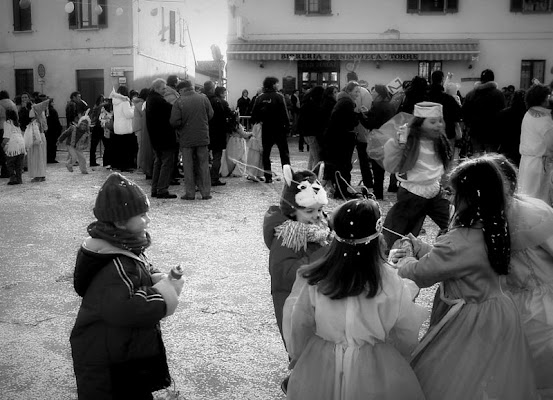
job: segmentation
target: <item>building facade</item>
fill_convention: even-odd
[[[376,84],[386,84],[393,93],[403,82],[419,75],[428,79],[434,69],[454,73],[453,80],[461,85],[461,94],[466,94],[479,79],[481,71],[488,68],[493,70],[499,87],[512,85],[516,88],[528,88],[534,78],[546,83],[553,81],[553,0],[299,0],[229,0],[229,30],[227,42],[227,75],[229,98],[232,104],[244,88],[253,94],[266,76],[276,76],[285,90],[308,88],[316,84],[326,85],[333,84],[343,87],[350,72],[355,72],[360,80],[366,80],[371,88]]]
[[[54,98],[54,103],[61,116],[65,116],[64,106],[72,91],[80,91],[84,100],[91,105],[99,94],[109,95],[112,89],[122,85],[135,90],[150,86],[153,79],[173,74],[193,79],[195,72],[195,61],[185,18],[186,12],[185,2],[145,0],[78,0],[72,1],[0,0],[0,61],[0,88],[8,91],[12,97],[21,93],[38,91]]]

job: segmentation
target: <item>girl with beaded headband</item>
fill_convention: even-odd
[[[285,340],[293,368],[288,387],[288,399],[316,400],[330,400],[372,398],[396,400],[409,399],[425,399],[421,388],[406,358],[417,344],[419,329],[428,314],[425,309],[412,303],[413,295],[409,286],[386,262],[381,232],[382,228],[381,213],[378,204],[372,200],[359,199],[346,202],[333,213],[332,221],[335,236],[326,254],[318,260],[300,268],[291,294],[285,304],[283,326]]]
[[[543,399],[553,399],[553,322],[550,317],[553,313],[553,243],[553,209],[541,200],[515,193],[517,184],[517,169],[505,156],[497,154],[486,156],[498,164],[504,175],[507,192],[507,218],[509,222],[511,245],[511,254],[509,274],[501,276],[502,287],[509,291],[517,305],[531,352],[538,390]]]
[[[419,287],[428,287],[441,282],[433,307],[430,328],[413,354],[412,365],[421,385],[427,400],[456,400],[494,398],[505,400],[538,399],[529,350],[516,306],[511,298],[502,291],[499,277],[508,274],[511,248],[509,230],[506,215],[506,197],[503,177],[497,164],[487,156],[464,161],[453,170],[450,180],[455,210],[448,232],[438,237],[434,245],[429,245],[409,234],[415,257],[404,257],[397,264],[399,276],[413,280]]]

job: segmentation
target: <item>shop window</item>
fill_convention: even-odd
[[[458,13],[458,0],[407,0],[407,12],[410,13]]]
[[[30,2],[26,8],[20,8],[20,0],[13,0],[12,4],[13,4],[14,31],[30,31],[32,26],[31,19],[31,6]]]
[[[331,85],[339,87],[339,75],[340,65],[339,61],[300,61],[298,64],[298,70],[301,81],[299,87],[303,90],[308,90],[315,86],[320,85],[326,88],[326,87]]]
[[[442,62],[440,61],[420,61],[418,67],[418,76],[421,77],[425,78],[430,84],[431,81],[431,75],[434,71],[441,70],[442,70]]]
[[[15,85],[16,95],[21,95],[24,91],[30,94],[34,92],[34,84],[33,69],[15,69]]]
[[[511,12],[534,13],[549,13],[553,12],[553,0],[511,0],[510,9]]]
[[[535,78],[540,82],[544,83],[545,73],[545,60],[522,60],[521,67],[521,72],[520,89],[527,89],[532,86],[532,82]]]
[[[295,14],[316,15],[326,15],[331,14],[331,0],[295,0]]]
[[[73,11],[68,16],[70,29],[102,28],[107,27],[107,0],[73,0],[74,7]]]

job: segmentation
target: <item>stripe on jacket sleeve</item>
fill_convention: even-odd
[[[145,302],[156,301],[160,301],[164,302],[164,300],[162,296],[158,293],[147,295],[147,294],[144,290],[140,289],[134,294],[141,297],[145,299],[147,301]]]
[[[127,274],[119,257],[114,258],[114,263],[120,277],[126,285],[129,291],[129,297],[132,297],[134,292],[133,288],[134,288],[132,281]]]

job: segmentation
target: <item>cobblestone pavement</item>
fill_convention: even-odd
[[[268,269],[268,252],[262,240],[262,219],[267,207],[278,202],[283,181],[267,184],[250,182],[241,177],[226,178],[227,186],[215,187],[211,201],[193,201],[152,199],[150,232],[154,241],[148,252],[153,264],[166,271],[180,262],[184,267],[186,283],[177,313],[161,323],[171,372],[182,400],[215,400],[284,399],[279,383],[287,374],[287,357],[273,316]],[[72,287],[72,273],[76,252],[86,234],[86,227],[93,219],[92,209],[96,193],[110,172],[98,166],[87,175],[68,172],[63,163],[67,153],[58,152],[58,164],[48,164],[45,183],[32,183],[25,173],[23,185],[8,186],[5,179],[0,180],[0,333],[2,348],[0,355],[0,398],[8,400],[77,399],[68,339],[80,302]],[[297,139],[290,139],[292,168],[306,167],[307,153],[297,152]],[[127,174],[149,194],[149,183],[141,173]],[[434,295],[432,289],[423,292],[417,301],[429,306]],[[393,194],[386,194],[386,199],[381,203],[385,212],[396,198]],[[281,172],[276,146],[272,159],[277,173]],[[425,223],[429,238],[435,236],[436,228],[432,223]],[[361,181],[357,163],[353,172],[353,182]],[[183,189],[175,186],[170,189],[181,195]],[[331,199],[328,210],[336,206],[337,202]]]

